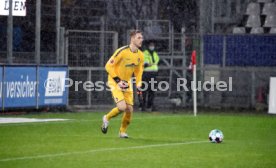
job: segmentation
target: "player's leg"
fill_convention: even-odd
[[[125,101],[123,100],[117,103],[117,107],[113,108],[109,113],[103,116],[103,123],[101,129],[104,134],[108,133],[107,132],[110,119],[117,116],[119,114],[124,111],[126,111],[127,106]]]
[[[126,104],[126,109],[123,115],[120,129],[119,136],[122,138],[128,138],[128,135],[126,134],[127,128],[130,123],[132,115],[133,109],[133,92],[131,91],[126,91],[128,92],[124,92],[124,96]]]
[[[120,113],[126,110],[126,103],[124,99],[124,95],[122,91],[118,89],[117,90],[114,86],[115,89],[111,89],[113,98],[116,103],[116,107],[111,110],[110,112],[103,116],[103,123],[101,129],[104,134],[107,133],[109,122],[110,119],[117,116]]]
[[[117,89],[117,84],[115,83],[109,83],[109,84],[111,87],[112,96],[116,104],[116,107],[114,108],[106,115],[107,119],[108,120],[109,120],[114,117],[118,115],[121,112],[125,111],[126,107],[126,103],[124,99],[124,94],[118,87]]]
[[[116,107],[111,110],[106,116],[106,117],[108,121],[112,118],[115,117],[122,112],[126,110],[127,106],[125,101],[123,100],[119,101],[116,105]]]
[[[131,121],[133,110],[133,106],[131,105],[127,105],[127,107],[123,115],[121,124],[119,136],[122,138],[128,138],[128,136],[126,132],[127,130],[127,128]]]

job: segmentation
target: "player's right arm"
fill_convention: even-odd
[[[116,65],[118,65],[122,58],[122,55],[119,49],[115,51],[115,52],[108,61],[105,66],[105,68],[108,74],[117,82],[117,81],[114,79],[119,78],[118,75],[115,70]]]
[[[115,52],[112,56],[108,61],[106,64],[105,68],[110,77],[113,78],[113,79],[118,85],[122,90],[123,88],[123,90],[128,88],[129,87],[127,81],[121,80],[118,74],[116,74],[116,66],[119,66],[119,64],[123,56],[122,51],[125,48],[121,48],[115,51]]]

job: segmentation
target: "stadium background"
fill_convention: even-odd
[[[86,0],[80,1],[72,0],[54,1],[26,0],[27,13],[26,17],[13,17],[12,30],[13,42],[8,44],[8,35],[11,30],[8,16],[0,16],[0,60],[2,64],[17,65],[29,64],[42,65],[69,65],[69,77],[76,81],[106,81],[106,73],[104,69],[104,64],[116,48],[128,43],[128,30],[135,28],[141,29],[144,33],[145,40],[155,40],[161,60],[158,81],[166,81],[170,84],[170,88],[167,92],[159,91],[154,102],[161,108],[175,108],[174,104],[170,100],[174,98],[181,99],[181,106],[176,108],[185,109],[192,106],[192,92],[176,91],[176,78],[183,78],[192,79],[189,67],[192,50],[197,50],[198,68],[198,80],[207,81],[214,76],[216,81],[221,80],[227,81],[230,76],[233,80],[233,92],[198,92],[198,107],[219,108],[250,109],[267,110],[267,101],[269,78],[276,75],[276,40],[275,31],[276,23],[275,12],[268,7],[269,2],[274,0],[231,0],[227,1],[219,0],[152,0],[112,0]],[[73,85],[69,91],[69,106],[73,107],[94,109],[114,105],[109,91],[99,92],[95,91],[87,92],[80,86],[76,92]],[[256,6],[252,5],[255,1]]]
[[[223,167],[261,168],[274,168],[276,164],[276,124],[275,115],[267,114],[269,78],[276,75],[275,0],[81,0],[26,0],[27,13],[25,17],[0,16],[0,106],[0,167],[7,168],[40,168],[121,167],[143,168],[178,167],[192,168],[199,167],[210,168]],[[134,28],[140,28],[144,33],[145,40],[155,40],[161,60],[158,81],[168,81],[171,87],[168,91],[158,91],[155,102],[159,111],[151,112],[138,112],[136,107],[128,132],[130,138],[126,139],[118,138],[118,129],[121,123],[121,115],[110,122],[108,134],[101,134],[102,118],[114,105],[109,91],[86,91],[80,86],[73,86],[63,94],[62,85],[55,85],[55,81],[68,76],[76,81],[91,81],[106,80],[105,63],[116,48],[128,43],[128,31]],[[191,110],[193,104],[191,91],[177,91],[176,79],[180,77],[192,81],[192,73],[189,68],[192,50],[197,50],[197,80],[209,81],[212,76],[216,80],[228,81],[229,76],[233,79],[232,92],[206,91],[198,91],[198,115],[194,117]],[[223,130],[224,137],[223,142],[218,144],[209,142],[208,135],[213,128]],[[58,112],[54,109],[49,109],[47,103],[62,102],[50,105],[56,107],[68,104],[72,111]],[[47,85],[55,86],[55,90],[50,90]],[[12,107],[12,112],[6,110],[6,106]],[[176,106],[178,101],[172,100],[181,100],[180,105]],[[42,108],[42,113],[35,109]],[[21,86],[19,90],[14,85]],[[10,87],[9,93],[6,87]]]

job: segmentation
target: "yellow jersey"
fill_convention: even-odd
[[[128,81],[128,83],[133,75],[133,73],[136,78],[136,85],[137,87],[141,87],[142,75],[144,67],[144,56],[143,52],[138,49],[137,52],[132,52],[129,46],[125,46],[116,50],[106,64],[105,68],[108,74],[108,80],[115,80],[112,78],[118,77],[122,80]]]

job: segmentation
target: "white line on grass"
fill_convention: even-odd
[[[61,121],[65,121],[69,119],[53,118],[30,118],[14,117],[0,117],[0,124],[4,124],[17,123],[27,123],[42,122],[46,122]]]
[[[177,118],[181,117],[180,115],[176,116],[171,116],[167,115],[169,116],[154,116],[138,117],[133,117],[132,120],[139,120],[154,119],[162,119],[173,118]],[[92,121],[90,122],[95,122],[97,121],[102,122],[102,118],[98,119],[89,119],[91,120],[87,119],[83,119],[75,120],[76,122],[81,121],[88,122]],[[121,121],[121,117],[116,117],[118,118],[113,118],[112,121],[119,120]]]
[[[81,122],[102,122],[102,119],[100,118],[98,119],[68,119],[63,121],[47,122],[35,122],[19,123],[10,123],[0,124],[0,127],[7,126],[14,126],[29,125],[46,124],[55,124],[64,123]],[[169,116],[157,116],[155,117],[151,116],[147,117],[139,117],[135,118],[135,117],[131,120],[139,120],[156,119],[164,119],[169,118],[182,117],[179,115],[175,116],[171,116],[167,115]],[[112,119],[112,121],[121,120],[121,118],[119,117],[117,118]]]
[[[21,160],[41,159],[46,158],[52,158],[56,157],[74,155],[83,154],[87,154],[100,152],[113,151],[119,151],[135,149],[139,149],[154,148],[158,147],[175,146],[184,145],[195,144],[206,143],[209,141],[192,141],[188,142],[171,143],[161,144],[146,145],[138,146],[124,147],[112,148],[107,148],[95,149],[86,151],[72,152],[68,152],[52,154],[38,155],[33,156],[17,157],[2,159],[0,159],[0,162],[14,161]]]

